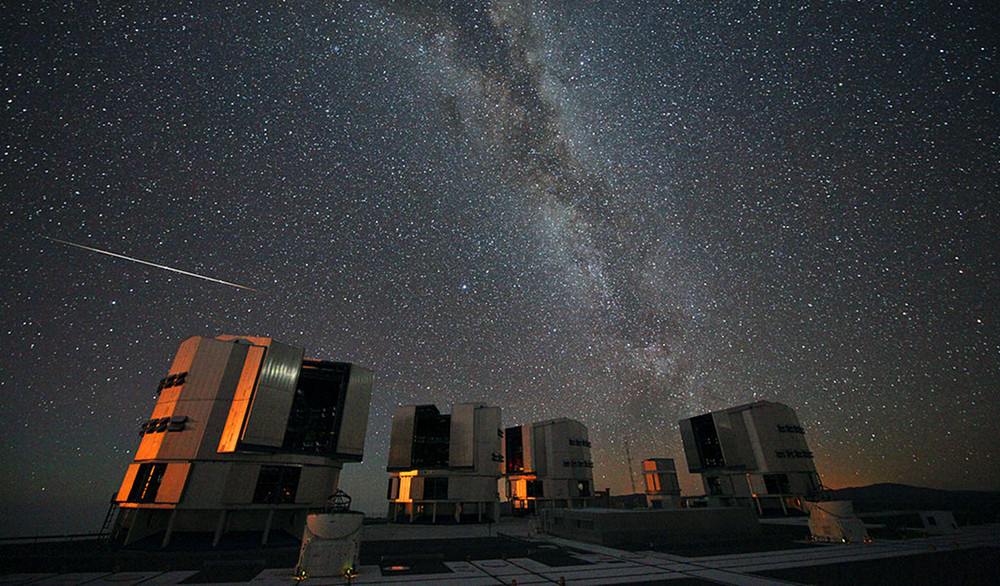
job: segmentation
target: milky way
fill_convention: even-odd
[[[174,4],[161,8],[31,4],[11,8],[2,25],[4,257],[0,293],[5,355],[0,363],[2,531],[96,531],[109,496],[119,485],[177,345],[190,335],[249,334],[303,346],[310,357],[357,362],[377,372],[364,464],[347,466],[342,483],[364,510],[381,513],[391,412],[399,404],[483,401],[501,406],[507,426],[566,415],[590,428],[597,487],[628,491],[625,441],[635,458],[674,457],[684,471],[677,419],[754,400],[778,400],[797,410],[824,482],[835,487],[887,481],[948,488],[1000,489],[995,437],[1000,366],[997,221],[1000,165],[999,8],[988,2],[929,7],[905,3],[766,6],[749,2],[427,2],[379,1],[249,8]],[[251,292],[63,246],[38,235],[113,251],[256,288]],[[681,474],[686,492],[701,490],[695,478]]]
[[[598,360],[610,361],[623,354],[653,368],[654,380],[632,371],[633,364],[614,364],[626,370],[630,395],[639,389],[674,394],[683,376],[673,355],[682,349],[684,320],[679,312],[671,312],[673,302],[645,278],[662,237],[643,223],[642,206],[653,205],[613,187],[571,138],[578,123],[567,115],[566,91],[544,41],[554,35],[554,24],[544,17],[544,6],[515,3],[438,5],[431,3],[414,12],[409,4],[394,7],[411,19],[424,47],[428,46],[444,64],[441,70],[458,72],[458,82],[447,88],[461,132],[503,180],[501,186],[517,194],[537,215],[531,227],[543,233],[574,300],[571,305],[586,312],[593,329],[587,335],[599,341]]]

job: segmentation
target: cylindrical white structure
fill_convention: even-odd
[[[360,512],[338,512],[332,513],[310,514],[307,518],[296,574],[305,577],[322,577],[343,576],[351,574],[357,566],[361,539],[361,528],[364,515]]]
[[[863,542],[869,539],[863,522],[854,515],[852,501],[823,501],[809,504],[810,513],[809,526],[813,540],[824,542]]]

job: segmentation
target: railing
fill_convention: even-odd
[[[102,533],[86,533],[84,534],[72,534],[29,536],[0,537],[0,545],[30,544],[47,542],[68,541],[76,541],[101,540],[108,536]]]

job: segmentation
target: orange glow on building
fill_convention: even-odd
[[[399,496],[396,500],[399,502],[408,503],[412,503],[411,492],[411,487],[412,479],[418,475],[417,469],[412,471],[399,473],[400,484],[399,489]]]
[[[195,336],[182,342],[167,376],[161,380],[151,418],[140,427],[141,441],[134,460],[129,466],[115,500],[120,508],[112,533],[125,545],[161,532],[166,547],[174,531],[214,532],[214,544],[230,531],[262,531],[264,544],[272,527],[299,537],[308,511],[326,506],[329,495],[336,491],[343,463],[361,460],[374,372],[352,364],[304,358],[304,349],[266,338],[225,336],[209,338]]]
[[[235,451],[243,430],[260,367],[266,348],[254,346],[250,348],[240,378],[218,448],[218,453],[225,453]]]

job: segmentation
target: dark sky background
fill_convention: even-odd
[[[391,412],[399,404],[484,401],[502,407],[506,426],[566,415],[590,427],[596,486],[627,493],[626,441],[634,458],[674,457],[683,470],[677,419],[756,400],[782,401],[797,410],[824,483],[834,488],[889,481],[941,488],[1000,490],[998,199],[1000,195],[1000,7],[997,3],[817,2],[796,4],[659,0],[647,2],[405,2],[257,3],[229,8],[171,2],[162,7],[40,2],[4,8],[2,22],[2,239],[0,397],[0,534],[95,531],[139,443],[138,427],[153,411],[156,387],[181,341],[192,335],[263,335],[306,348],[311,357],[356,362],[377,371],[364,463],[346,466],[341,483],[362,510],[382,514]],[[48,236],[256,288],[254,292],[59,244]],[[685,492],[700,492],[700,483],[684,473]]]

